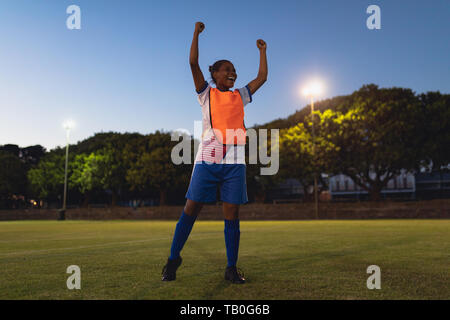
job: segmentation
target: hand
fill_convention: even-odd
[[[195,27],[195,31],[193,31],[197,34],[199,34],[205,29],[205,25],[201,22],[196,22]]]
[[[264,40],[260,39],[258,39],[256,43],[259,50],[265,50],[267,47],[266,42]]]

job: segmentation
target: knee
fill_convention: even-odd
[[[239,205],[224,203],[223,210],[225,219],[230,220],[235,220],[239,218]]]
[[[185,215],[186,214],[190,216],[197,216],[201,210],[203,206],[203,204],[198,202],[193,201],[188,199],[184,208]]]

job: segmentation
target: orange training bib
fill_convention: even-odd
[[[211,126],[218,141],[223,144],[228,145],[245,145],[246,141],[246,131],[244,123],[244,107],[242,99],[238,90],[222,92],[216,88],[210,88],[210,116]]]

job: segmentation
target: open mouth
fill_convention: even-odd
[[[234,77],[227,77],[227,80],[233,81],[234,82],[236,78]]]

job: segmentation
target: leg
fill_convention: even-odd
[[[188,238],[197,217],[203,206],[203,203],[215,201],[216,182],[214,179],[214,175],[210,173],[213,168],[209,168],[208,166],[198,162],[194,167],[189,187],[186,195],[187,201],[181,216],[176,226],[171,248],[170,256],[166,265],[163,269],[162,281],[171,281],[176,279],[176,270],[180,265],[182,260],[179,254]]]
[[[166,265],[164,266],[162,280],[165,281],[171,281],[176,279],[176,272],[177,268],[181,265],[182,259],[180,253],[184,245],[188,238],[194,224],[197,216],[203,207],[202,203],[193,201],[188,199],[185,206],[182,214],[176,226],[171,248],[171,253]]]
[[[225,273],[225,279],[237,284],[241,284],[245,283],[245,279],[241,273],[236,267],[238,256],[240,236],[239,213],[239,205],[225,202],[223,204],[223,209],[225,220],[225,227],[224,231],[227,255],[227,267]]]
[[[201,210],[203,206],[203,203],[193,201],[188,199],[185,206],[181,216],[176,226],[173,240],[171,248],[171,254],[169,258],[170,260],[178,259],[181,251],[185,243],[186,242],[194,224],[198,214]]]
[[[215,194],[212,194],[216,187],[215,181],[210,178],[211,174],[207,165],[197,164],[194,167],[189,187],[186,195],[187,201],[179,221],[176,227],[171,249],[171,254],[169,259],[177,259],[190,233],[197,216],[201,210],[204,202],[215,201]]]
[[[225,166],[224,173],[224,180],[221,186],[221,197],[223,201],[223,210],[225,221],[225,226],[224,230],[227,255],[227,267],[225,273],[225,279],[230,281],[233,283],[242,284],[246,282],[243,275],[236,267],[238,256],[240,236],[239,205],[247,202],[245,164],[230,164]]]
[[[203,207],[204,204],[200,202],[192,201],[194,200],[187,199],[186,204],[184,208],[184,213],[190,216],[197,217],[199,213]]]
[[[239,205],[225,202],[223,204],[223,210],[225,221],[225,226],[224,230],[227,255],[227,260],[228,264],[227,267],[235,267],[237,262],[238,256],[239,245],[240,237],[240,229],[238,216],[239,212]]]
[[[227,220],[234,220],[239,219],[239,205],[225,202],[223,202],[223,210],[224,218]]]

